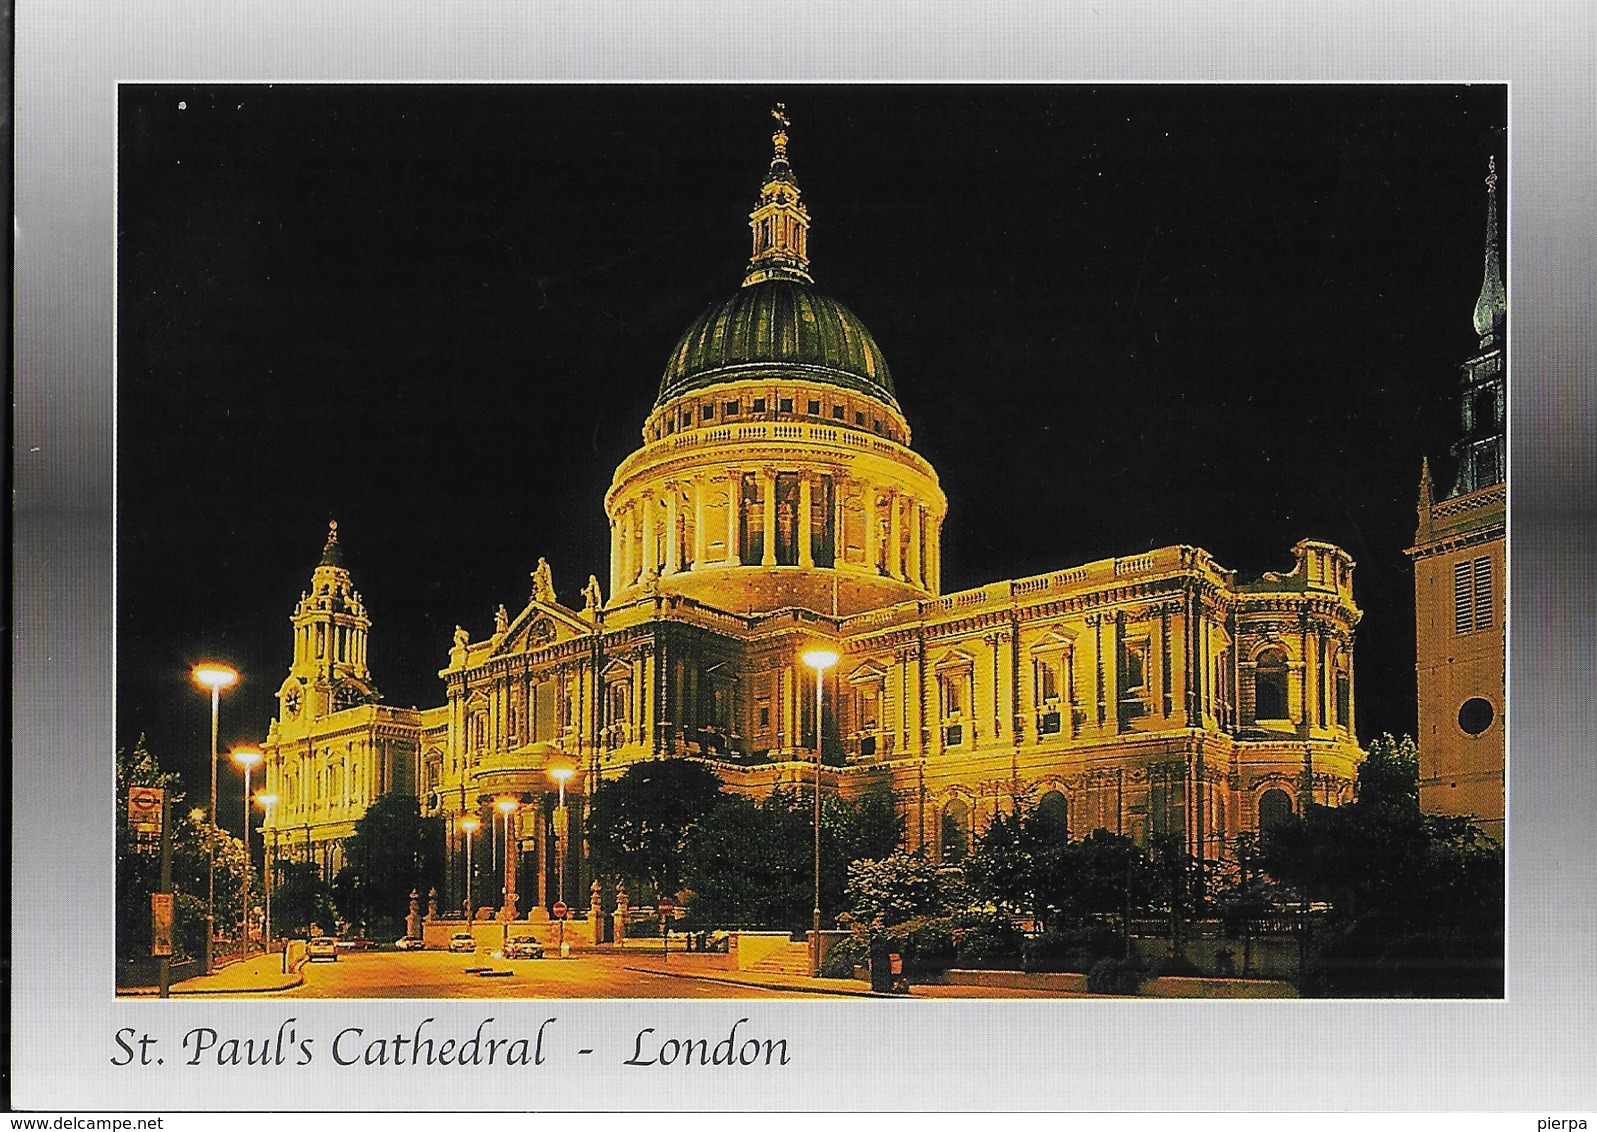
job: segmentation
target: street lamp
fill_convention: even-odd
[[[270,854],[266,853],[263,829],[263,853],[264,875],[263,888],[265,896],[265,917],[263,927],[263,950],[270,951],[271,905],[275,856],[276,828],[272,829],[272,850]],[[264,811],[266,824],[272,823],[272,808],[278,800],[278,795],[262,791],[255,795],[254,800]]]
[[[824,677],[826,670],[837,664],[840,655],[832,649],[818,647],[807,650],[801,654],[802,663],[816,670],[815,756],[814,805],[814,900],[809,962],[810,977],[819,976],[821,917],[820,894],[820,840],[821,814],[820,793],[822,750],[822,712]]]
[[[502,911],[510,908],[513,895],[511,866],[512,856],[511,829],[509,825],[512,815],[519,807],[518,800],[508,797],[500,797],[495,804],[495,808],[503,815],[505,848],[502,894]]]
[[[203,663],[192,669],[192,677],[197,684],[210,690],[211,700],[211,741],[210,752],[211,770],[209,818],[212,829],[208,840],[208,890],[205,939],[203,951],[201,973],[210,974],[213,965],[215,862],[215,844],[218,752],[217,747],[219,696],[221,689],[232,686],[238,679],[238,672],[224,665],[213,663]]]
[[[244,770],[244,789],[243,838],[246,850],[246,864],[242,887],[241,900],[244,946],[247,953],[249,945],[249,900],[253,859],[250,828],[251,824],[249,806],[251,769],[263,761],[264,755],[257,749],[248,747],[234,748],[231,755],[232,760]]]
[[[545,758],[546,775],[559,785],[559,807],[557,811],[557,862],[558,888],[557,905],[562,914],[558,916],[559,949],[562,957],[566,956],[564,936],[565,905],[565,864],[568,823],[565,796],[566,783],[576,774],[576,761],[569,755],[559,751],[551,751]],[[596,943],[599,927],[596,922],[593,926]]]
[[[458,828],[466,834],[466,848],[465,911],[468,924],[473,921],[472,902],[472,853],[474,834],[480,826],[480,820],[473,815],[459,819]]]

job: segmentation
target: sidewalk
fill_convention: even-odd
[[[170,991],[171,996],[215,994],[232,995],[280,991],[302,985],[303,978],[297,967],[291,967],[287,974],[282,971],[283,956],[280,952],[253,956],[217,969],[211,975],[194,977],[172,985]],[[117,993],[119,997],[153,997],[159,995],[157,986],[120,988]]]
[[[696,956],[686,955],[679,958],[674,954],[667,963],[636,962],[627,964],[627,970],[695,981],[831,996],[899,1000],[907,998],[925,999],[972,998],[1070,998],[1098,996],[1066,991],[1027,991],[1005,988],[931,984],[911,985],[908,995],[873,993],[869,981],[856,979],[818,978],[769,972],[730,970],[693,962]]]

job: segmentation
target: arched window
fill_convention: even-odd
[[[1264,651],[1256,658],[1254,680],[1254,719],[1259,720],[1287,719],[1287,660],[1284,652],[1276,647]]]
[[[1051,790],[1041,798],[1036,808],[1033,821],[1045,840],[1049,842],[1062,842],[1068,840],[1068,803],[1066,797],[1058,790]]]
[[[1290,818],[1293,813],[1293,805],[1290,797],[1283,789],[1273,788],[1268,790],[1260,797],[1258,806],[1259,818],[1258,826],[1261,831],[1266,831],[1277,827]]]
[[[970,849],[970,811],[968,805],[961,799],[956,798],[947,804],[943,811],[941,827],[941,861],[946,864],[958,864],[967,857]]]

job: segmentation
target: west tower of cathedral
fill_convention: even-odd
[[[332,682],[331,701],[312,718],[285,700],[268,740],[268,787],[281,796],[267,830],[292,845],[299,829],[331,859],[375,789],[414,790],[424,813],[503,829],[513,848],[475,895],[507,916],[542,916],[557,898],[586,906],[590,882],[580,853],[585,798],[640,760],[677,756],[705,761],[730,789],[756,795],[812,782],[819,744],[821,789],[851,797],[884,792],[905,818],[907,846],[945,862],[961,859],[993,816],[1021,805],[1049,807],[1076,838],[1102,827],[1140,840],[1172,835],[1203,861],[1227,856],[1238,836],[1307,805],[1349,800],[1361,752],[1355,735],[1353,562],[1341,548],[1308,539],[1289,549],[1290,569],[1247,582],[1197,546],[1172,546],[946,594],[941,575],[942,528],[950,510],[936,471],[915,450],[886,358],[860,318],[814,285],[809,219],[788,153],[788,120],[779,106],[770,165],[749,218],[753,248],[742,286],[691,324],[670,353],[637,450],[619,465],[603,502],[611,534],[608,597],[590,577],[582,610],[562,607],[541,559],[529,593],[502,607],[488,636],[458,630],[442,675],[444,705],[423,711],[387,709],[361,696],[339,702],[339,679],[370,689],[366,671],[325,670],[303,601],[287,694],[304,681]],[[573,854],[558,892],[551,759],[574,757],[580,770],[567,786]],[[814,675],[799,653],[820,643],[840,653],[816,720]],[[455,832],[446,909],[463,907],[464,843]],[[356,597],[349,633],[368,628]]]
[[[1478,349],[1462,364],[1459,391],[1460,439],[1451,447],[1458,466],[1451,488],[1438,496],[1427,460],[1422,469],[1414,544],[1408,551],[1415,570],[1416,646],[1421,807],[1431,813],[1476,816],[1488,832],[1502,840],[1505,820],[1506,542],[1506,297],[1499,257],[1497,178],[1494,159],[1488,177],[1483,281],[1473,314]]]

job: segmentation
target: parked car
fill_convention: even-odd
[[[416,937],[407,937],[397,940],[395,944],[396,949],[404,951],[413,950],[422,950],[426,948],[423,939]]]
[[[314,937],[308,941],[306,955],[308,961],[338,961],[338,941],[331,937]]]
[[[540,959],[544,957],[544,948],[542,944],[532,937],[512,937],[505,943],[502,954],[505,959]]]
[[[337,944],[338,948],[342,950],[364,951],[374,949],[375,944],[372,940],[365,938],[340,939]]]
[[[449,952],[475,952],[476,944],[473,935],[469,932],[458,932],[451,937],[448,947]]]

